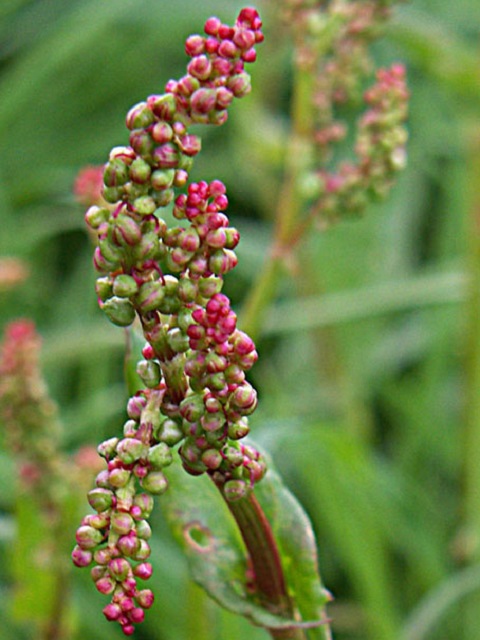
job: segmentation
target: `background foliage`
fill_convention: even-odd
[[[474,0],[415,0],[398,10],[385,38],[374,47],[377,62],[406,61],[411,92],[409,165],[386,204],[372,206],[364,220],[345,222],[325,232],[311,233],[299,250],[297,269],[283,284],[263,326],[258,343],[260,359],[252,374],[260,393],[260,408],[252,422],[253,437],[273,456],[276,466],[309,513],[317,534],[322,577],[337,599],[330,608],[336,640],[415,640],[480,639],[480,607],[474,607],[480,593],[480,235],[478,223],[480,212],[480,5]],[[124,332],[109,325],[96,306],[90,242],[83,225],[83,210],[72,198],[72,183],[80,166],[104,162],[110,148],[127,140],[123,117],[130,106],[184,72],[183,42],[212,13],[229,22],[243,4],[235,0],[95,2],[91,0],[8,0],[0,6],[0,255],[23,259],[30,277],[13,290],[0,291],[0,324],[24,315],[33,318],[44,338],[43,363],[51,393],[60,406],[64,428],[62,446],[67,453],[115,434],[123,423],[126,394],[122,379]],[[231,219],[242,235],[236,276],[227,279],[227,289],[241,315],[242,300],[262,266],[273,223],[272,217],[282,175],[283,145],[287,125],[291,51],[287,32],[276,23],[276,2],[257,2],[264,17],[266,40],[253,71],[253,93],[233,109],[227,126],[204,133],[204,151],[196,162],[193,178],[222,179],[228,186]],[[188,579],[186,564],[158,508],[154,517],[153,578],[157,601],[137,637],[148,640],[265,638],[265,633],[211,603]],[[4,448],[0,449],[0,612],[3,638],[38,638],[33,624],[42,582],[15,602],[14,583],[34,570],[25,564],[25,532],[36,525],[16,496],[13,462]],[[68,638],[113,639],[122,635],[101,616],[101,600],[84,572],[73,570],[70,577]],[[72,519],[64,524],[72,540],[83,498],[72,496]]]

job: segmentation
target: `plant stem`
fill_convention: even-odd
[[[228,501],[225,497],[222,483],[216,482],[217,487],[221,493],[238,526],[247,549],[255,577],[255,583],[264,606],[272,613],[290,620],[295,618],[294,606],[287,592],[279,551],[270,525],[262,508],[253,493],[237,501]],[[268,630],[272,638],[279,640],[307,640],[304,630],[298,627],[290,627],[279,629],[269,628]]]
[[[468,222],[469,262],[470,279],[467,306],[468,326],[465,346],[466,360],[465,364],[466,382],[463,448],[464,446],[463,491],[463,519],[468,551],[464,561],[468,565],[477,562],[480,556],[480,466],[478,462],[478,453],[480,449],[480,397],[478,391],[480,383],[480,342],[479,338],[480,324],[480,198],[477,185],[480,174],[480,134],[477,130],[472,137],[471,160],[468,183],[472,185],[470,192],[470,214]],[[466,605],[464,620],[464,638],[480,638],[478,607],[478,601]]]
[[[307,175],[312,159],[313,106],[311,98],[314,76],[309,68],[300,68],[297,64],[294,69],[294,84],[292,110],[292,129],[286,152],[286,164],[284,178],[275,215],[276,225],[272,242],[268,255],[260,276],[252,287],[245,303],[241,320],[242,327],[254,340],[258,335],[267,309],[275,296],[279,280],[287,264],[295,246],[303,234],[297,233],[299,219],[304,207],[305,197],[300,188],[301,177]]]

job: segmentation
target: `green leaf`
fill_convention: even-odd
[[[277,541],[288,583],[297,608],[308,622],[300,622],[275,615],[265,609],[249,590],[246,579],[247,569],[247,555],[240,533],[232,516],[214,484],[207,476],[195,477],[187,476],[179,464],[173,464],[167,471],[170,483],[169,491],[162,497],[161,504],[174,536],[185,552],[193,580],[203,587],[214,600],[226,609],[246,617],[255,624],[273,629],[289,628],[293,626],[308,628],[309,637],[324,640],[329,638],[327,626],[309,627],[319,624],[328,595],[322,587],[317,570],[315,544],[310,523],[298,503],[273,470],[269,471],[256,490],[256,494],[268,517],[274,519],[273,528],[278,537]]]

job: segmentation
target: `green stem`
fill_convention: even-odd
[[[304,207],[305,198],[300,187],[302,177],[308,173],[312,163],[312,147],[313,113],[312,97],[314,75],[309,68],[300,68],[296,65],[295,70],[292,110],[292,129],[286,152],[286,163],[283,182],[275,216],[276,224],[272,243],[266,261],[259,277],[252,287],[245,303],[241,320],[242,329],[255,339],[261,328],[266,311],[274,298],[279,282],[295,246],[303,233],[298,233],[300,217]]]
[[[255,583],[264,606],[272,613],[290,620],[295,619],[295,612],[293,603],[288,595],[279,552],[270,524],[263,510],[253,493],[237,501],[228,501],[225,497],[222,484],[217,482],[216,484],[224,499],[238,526],[247,549],[255,577]],[[279,640],[307,640],[304,630],[298,627],[290,627],[279,629],[269,628],[268,630],[272,638]]]

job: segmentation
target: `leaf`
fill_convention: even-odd
[[[174,536],[185,552],[193,580],[203,587],[213,599],[225,608],[248,618],[255,624],[273,629],[289,628],[293,626],[308,628],[312,638],[324,640],[329,637],[327,627],[310,628],[319,624],[328,595],[322,588],[316,565],[316,550],[311,526],[301,508],[273,470],[269,471],[255,491],[268,517],[275,518],[274,531],[278,536],[278,544],[287,580],[299,610],[310,622],[300,622],[275,615],[265,609],[248,589],[246,578],[246,550],[235,522],[214,484],[205,476],[193,478],[187,475],[177,462],[167,470],[171,484],[169,490],[162,498],[161,504]]]

